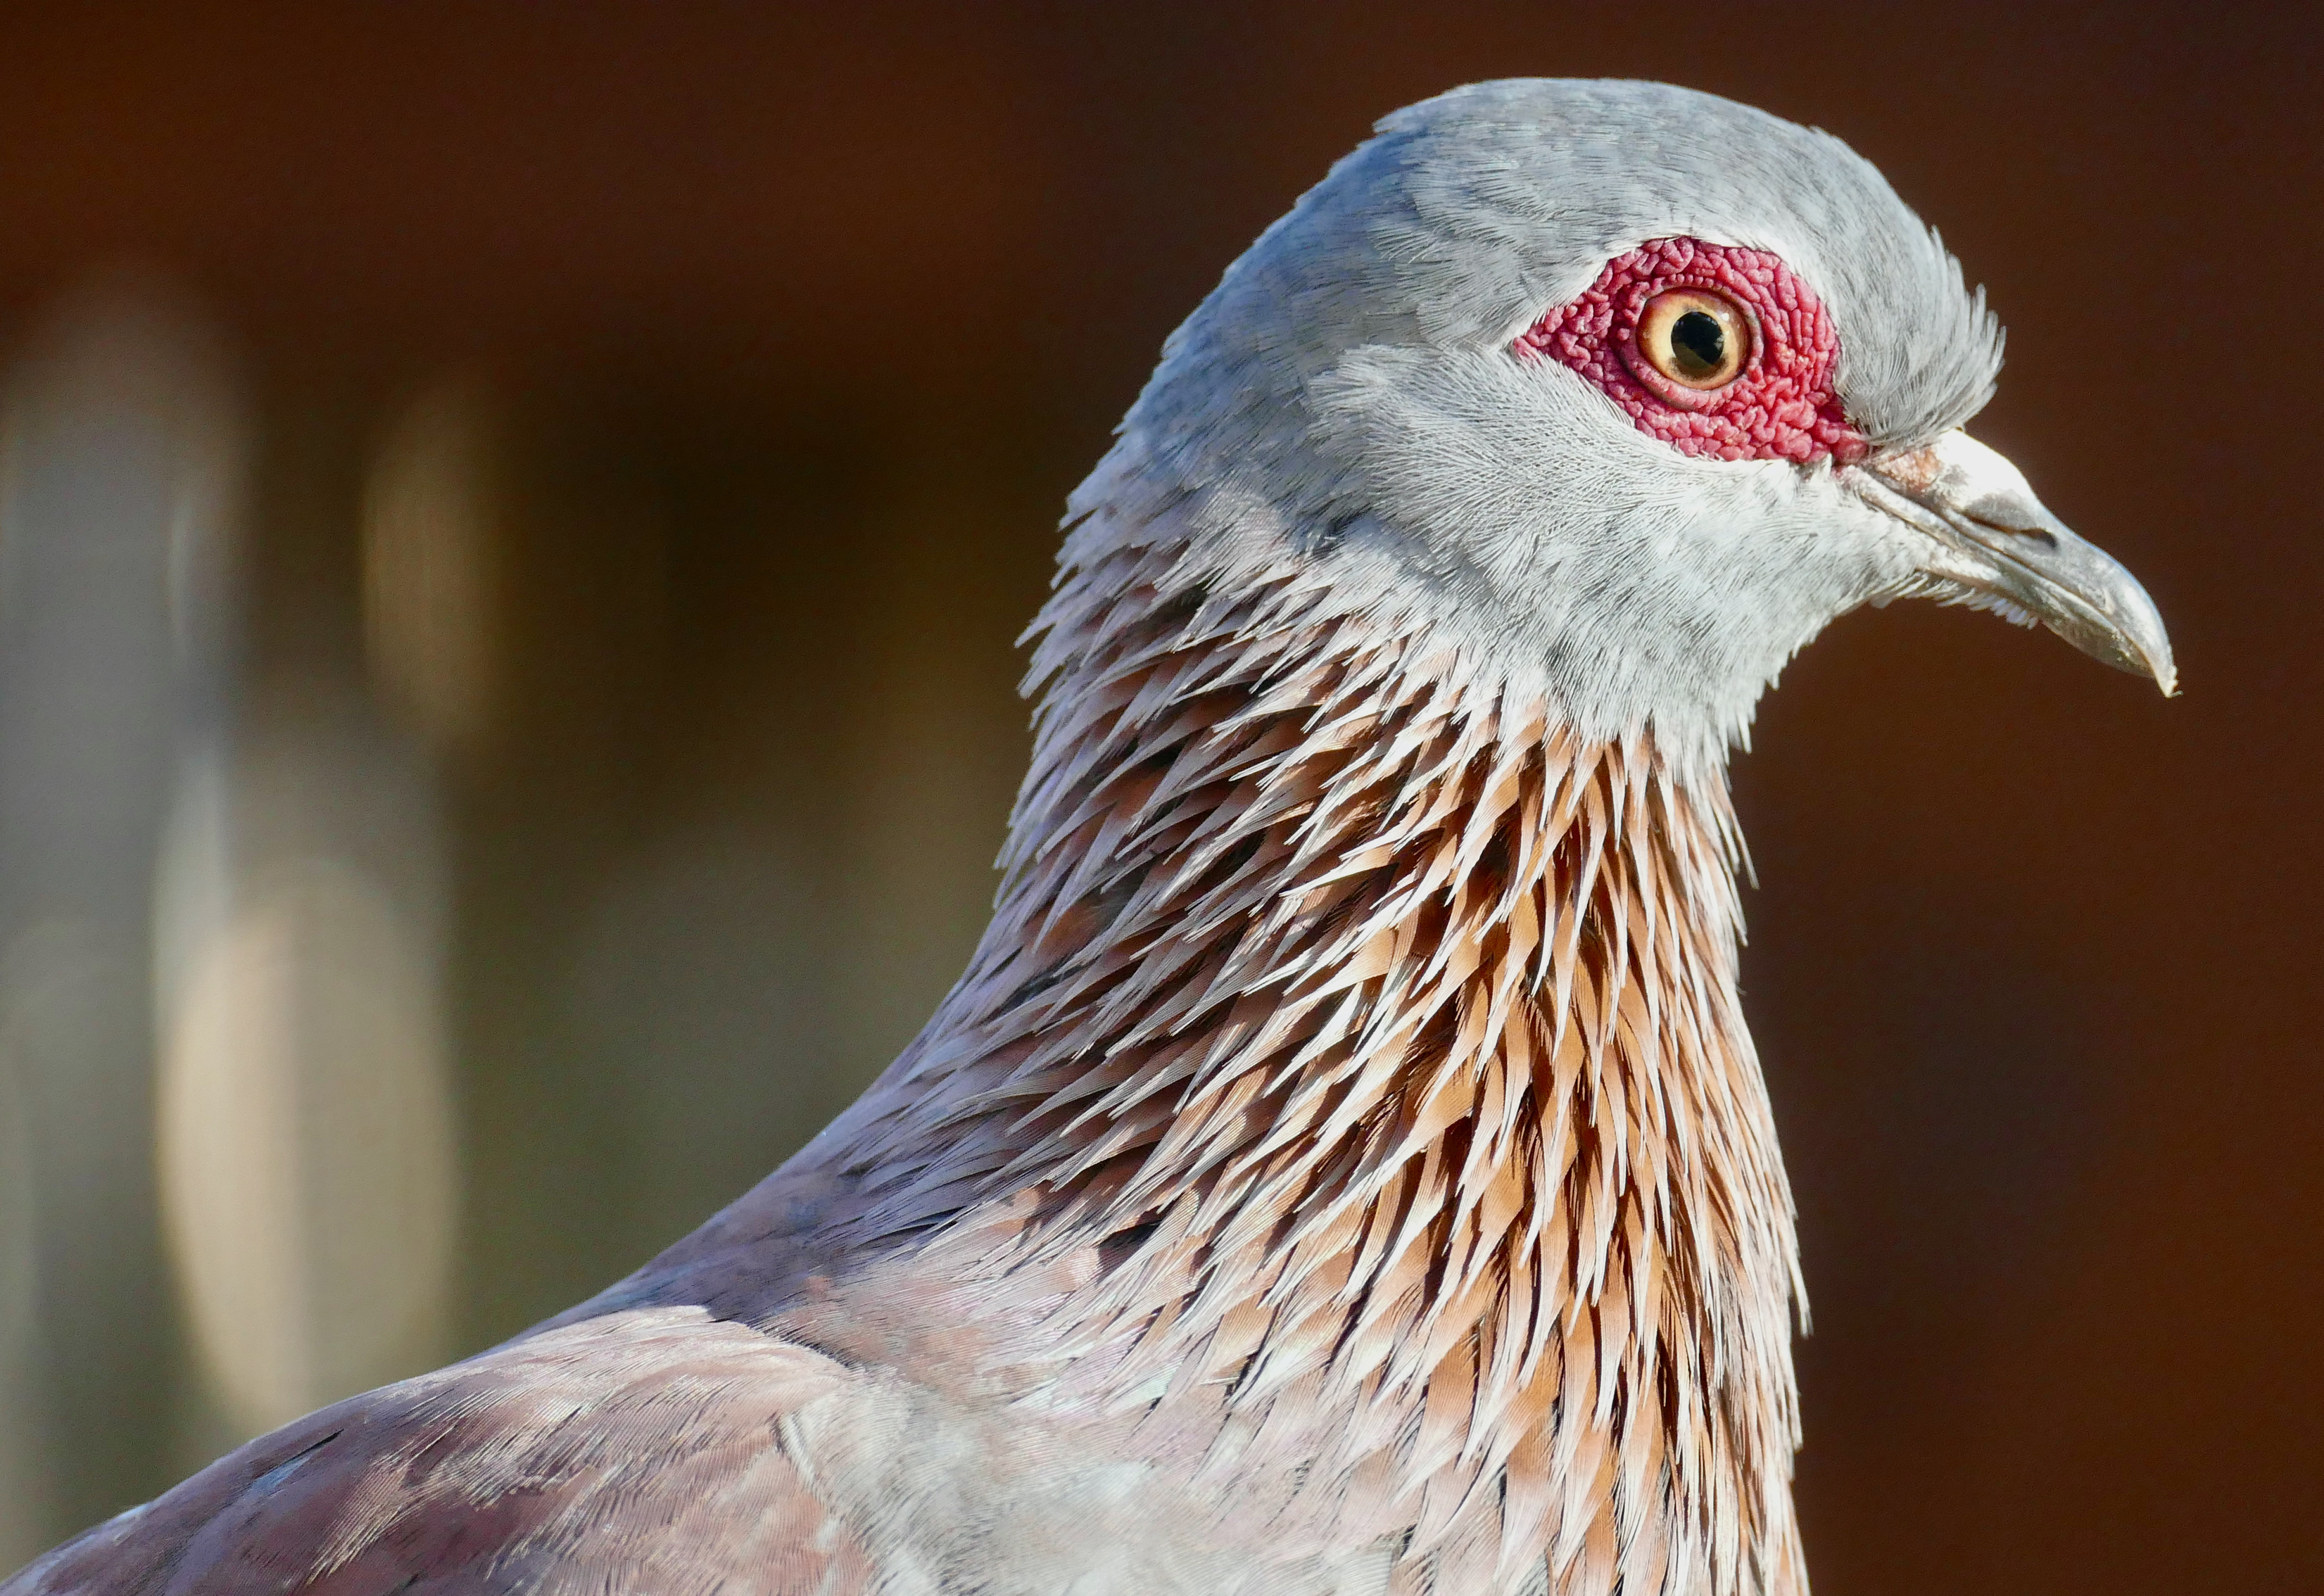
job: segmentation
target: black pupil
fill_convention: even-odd
[[[1670,338],[1674,363],[1682,373],[1690,377],[1704,377],[1720,371],[1726,359],[1725,333],[1718,318],[1702,310],[1690,310],[1677,318],[1671,327]]]

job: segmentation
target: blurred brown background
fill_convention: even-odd
[[[1656,76],[1731,95],[1841,134],[1935,222],[2010,323],[2010,370],[1978,432],[2019,459],[2053,507],[2143,576],[2173,626],[2188,687],[2173,704],[2038,635],[1914,605],[1847,620],[1790,671],[1737,776],[1760,875],[1746,978],[1798,1189],[1813,1305],[1801,1490],[1820,1592],[2312,1591],[2324,1587],[2318,973],[2319,474],[2319,24],[2288,7],[1047,5],[13,5],[0,23],[0,1566],[161,1487],[254,1427],[502,1337],[623,1272],[780,1159],[908,1039],[973,941],[1024,741],[1010,640],[1041,595],[1057,511],[1174,325],[1249,239],[1388,109],[1463,80],[1515,74]]]

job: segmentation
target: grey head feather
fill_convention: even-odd
[[[1546,311],[1574,298],[1616,256],[1656,237],[1690,236],[1775,253],[1824,300],[1840,342],[1836,389],[1852,421],[1880,448],[1918,447],[1969,419],[1990,395],[2002,354],[1998,327],[1937,239],[1869,164],[1832,136],[1710,95],[1645,82],[1521,79],[1468,86],[1396,113],[1259,239],[1168,342],[1113,451],[1076,494],[1069,563],[1114,541],[1180,542],[1190,585],[1281,578],[1288,563],[1381,624],[1438,632],[1509,679],[1549,688],[1585,735],[1651,734],[1686,774],[1713,775],[1782,664],[1835,616],[1863,603],[1915,591],[1916,535],[1843,488],[1830,466],[1688,457],[1638,429],[1576,372],[1514,356],[1511,343]]]

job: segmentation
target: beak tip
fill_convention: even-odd
[[[2180,689],[2179,673],[2173,655],[2166,645],[2159,650],[2141,647],[2134,643],[2123,650],[2123,667],[2133,673],[2148,677],[2166,699],[2178,697]]]
[[[2134,646],[2142,657],[2145,670],[2166,699],[2179,697],[2180,681],[2174,651],[2163,629],[2159,613],[2153,613],[2151,599],[2145,606],[2150,613],[2145,618],[2150,624],[2135,630],[2151,632],[2150,638],[2135,640]]]

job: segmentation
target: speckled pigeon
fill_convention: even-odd
[[[1035,628],[1036,749],[1012,820],[996,913],[962,981],[881,1081],[802,1152],[696,1233],[591,1301],[458,1365],[344,1401],[262,1438],[20,1573],[5,1594],[603,1592],[1050,1596],[1717,1596],[1805,1588],[1789,1480],[1800,1428],[1789,1346],[1796,1269],[1792,1201],[1736,986],[1738,849],[1724,763],[1777,669],[1838,614],[1917,595],[2038,622],[2099,659],[2173,686],[2166,632],[2137,582],[2044,511],[2015,467],[1959,430],[1993,390],[2001,337],[1952,259],[1870,166],[1832,138],[1718,98],[1646,83],[1522,80],[1471,86],[1396,114],[1259,240],[1176,334],[1107,456],[1074,496],[1056,587]]]

